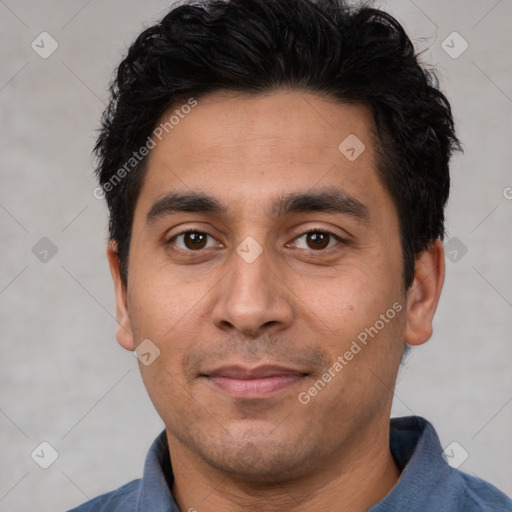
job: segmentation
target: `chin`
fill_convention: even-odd
[[[266,425],[266,428],[258,429],[253,426],[251,430],[241,431],[238,425],[237,436],[233,435],[231,429],[223,431],[223,435],[216,440],[202,436],[201,440],[189,440],[189,447],[205,462],[219,471],[228,474],[233,478],[253,484],[258,483],[264,486],[270,486],[294,480],[311,471],[311,465],[314,461],[314,453],[318,454],[320,450],[307,450],[304,438],[298,439],[297,433],[283,432],[276,436],[276,425]]]

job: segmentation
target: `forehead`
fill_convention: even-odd
[[[338,146],[343,139],[351,133],[362,139],[368,139],[374,125],[371,110],[362,104],[349,104],[320,97],[312,93],[280,90],[270,93],[254,95],[223,92],[210,94],[198,100],[198,105],[187,114],[169,132],[165,142],[171,143],[181,161],[224,159],[230,162],[233,156],[246,158],[248,164],[262,164],[277,163],[274,158],[267,160],[272,149],[284,159],[291,158],[303,161],[318,160],[318,150],[326,151],[330,156],[341,157]],[[168,112],[161,119],[162,125],[170,117]],[[161,152],[157,147],[152,156],[157,157]],[[188,150],[193,141],[195,152]],[[171,110],[180,110],[179,105]]]
[[[149,154],[144,181],[139,198],[138,209],[142,209],[147,213],[158,198],[173,191],[201,190],[215,197],[231,212],[269,211],[269,203],[289,192],[305,193],[316,189],[337,188],[364,203],[374,204],[378,201],[384,202],[393,211],[393,206],[377,175],[373,146],[374,124],[371,110],[360,104],[349,104],[323,98],[315,94],[295,91],[279,91],[269,94],[254,95],[227,93],[215,93],[198,99],[195,108],[182,110],[180,117],[175,117]],[[180,106],[176,105],[161,118],[161,127]]]

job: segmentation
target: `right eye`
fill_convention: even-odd
[[[167,243],[169,245],[173,245],[181,251],[192,252],[196,252],[202,249],[214,247],[219,245],[219,242],[215,240],[212,236],[205,232],[192,230],[188,230],[173,236]],[[208,237],[209,237],[216,242],[208,246]]]

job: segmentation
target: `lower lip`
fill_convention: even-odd
[[[239,379],[216,376],[207,377],[214,386],[231,395],[242,398],[262,398],[292,386],[304,378],[300,375],[292,374],[290,375],[278,375],[270,377],[251,379]]]

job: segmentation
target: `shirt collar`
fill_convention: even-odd
[[[136,512],[146,512],[150,510],[153,512],[180,512],[180,511],[171,493],[171,489],[174,481],[167,438],[165,430],[155,439],[150,448],[145,461],[143,476],[137,499]]]
[[[404,512],[423,510],[422,504],[428,503],[432,492],[437,486],[439,481],[448,477],[450,466],[442,457],[442,448],[438,437],[433,426],[425,419],[415,416],[390,419],[390,448],[396,464],[402,472],[399,480],[384,499],[369,509],[368,512],[393,512],[397,510]]]

